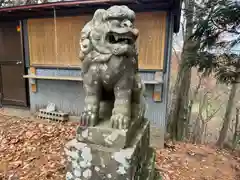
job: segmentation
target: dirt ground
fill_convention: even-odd
[[[75,131],[76,123],[69,122],[64,124],[51,122],[33,121],[25,117],[23,118],[7,116],[0,113],[0,180],[43,180],[47,179],[52,180],[61,180],[65,179],[65,160],[63,154],[63,148],[64,144],[75,136]],[[178,144],[171,148],[161,150],[157,150],[157,160],[156,164],[158,168],[163,175],[163,180],[210,180],[214,179],[221,180],[240,180],[240,158],[232,155],[226,151],[220,151],[208,146],[197,146],[186,144]]]
[[[161,150],[157,150],[157,167],[162,174],[165,180],[240,180],[240,154],[236,152],[229,152],[225,150],[219,150],[212,146],[208,145],[196,145],[180,143],[165,149]]]

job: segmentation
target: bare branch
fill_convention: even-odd
[[[181,25],[182,29],[181,27],[182,31],[182,38],[185,39],[185,30],[184,26],[185,28],[184,23],[186,22],[181,22]]]
[[[219,108],[215,109],[213,113],[208,117],[207,117],[206,121],[207,123],[221,110],[219,109],[223,109],[222,108],[225,103],[222,103]]]
[[[210,102],[211,100],[214,101],[218,100],[223,94],[218,94],[215,98],[214,96],[209,99]],[[209,93],[209,92],[208,91],[208,93]]]
[[[173,47],[172,47],[174,54],[176,57],[179,63],[181,60],[181,59],[178,53],[177,54],[177,50]]]
[[[238,143],[238,136],[240,136],[239,123],[240,123],[239,120],[240,112],[240,108],[236,108],[236,119],[234,132],[233,139],[232,145],[233,143],[233,149],[235,149]]]

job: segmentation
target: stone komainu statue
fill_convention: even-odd
[[[135,13],[126,6],[113,6],[106,10],[101,9],[96,11],[91,21],[86,24],[81,33],[80,45],[81,47],[80,58],[82,62],[83,82],[86,94],[84,111],[81,116],[81,125],[86,126],[95,126],[101,119],[101,112],[107,112],[108,109],[111,109],[110,118],[111,127],[118,129],[127,129],[131,122],[143,118],[145,112],[145,108],[143,96],[144,85],[141,80],[138,74],[138,58],[135,43],[139,33],[137,29],[134,27]]]

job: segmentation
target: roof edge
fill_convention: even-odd
[[[173,11],[174,21],[174,33],[178,33],[180,29],[181,12],[181,11],[183,0],[174,0],[174,7]]]
[[[11,7],[0,8],[0,12],[8,12],[20,10],[32,9],[39,8],[51,8],[63,6],[85,5],[98,4],[106,4],[104,3],[111,4],[120,4],[131,3],[135,3],[138,1],[136,0],[96,0],[79,0],[75,1],[71,1],[55,2],[51,3],[33,4],[23,5]]]

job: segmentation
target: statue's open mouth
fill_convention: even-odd
[[[130,45],[134,44],[135,41],[133,36],[132,36],[128,34],[122,34],[112,33],[108,33],[107,37],[107,41],[112,44],[126,44]]]

